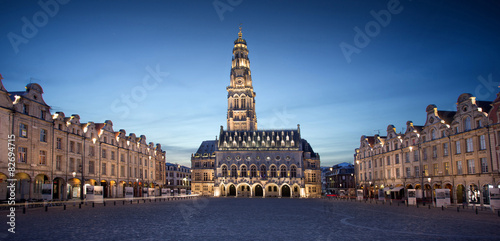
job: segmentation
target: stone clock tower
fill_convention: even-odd
[[[253,89],[250,67],[250,62],[248,56],[248,51],[246,42],[242,37],[241,26],[238,34],[238,38],[234,42],[232,64],[230,76],[230,85],[226,87],[228,94],[227,131],[252,131],[257,130],[257,121],[255,109],[255,93]]]

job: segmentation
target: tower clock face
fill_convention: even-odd
[[[237,79],[237,84],[239,85],[243,84],[243,82],[240,78],[238,81]]]

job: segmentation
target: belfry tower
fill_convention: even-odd
[[[227,131],[250,131],[257,130],[257,121],[255,109],[255,93],[253,90],[250,66],[250,62],[248,56],[248,51],[246,42],[242,37],[241,26],[239,29],[238,38],[234,42],[232,64],[230,75],[230,85],[226,87],[228,94]]]

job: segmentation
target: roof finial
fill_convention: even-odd
[[[242,26],[241,28],[242,24],[243,23],[240,23],[239,32],[238,34],[239,38],[242,38],[242,31],[241,33]]]

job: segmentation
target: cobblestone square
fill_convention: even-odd
[[[349,240],[457,240],[498,240],[500,236],[500,217],[490,211],[479,211],[477,215],[473,209],[461,209],[458,213],[455,206],[447,209],[420,207],[407,207],[403,205],[374,203],[318,199],[302,199],[268,198],[264,199],[248,198],[197,198],[199,199],[156,202],[123,203],[119,200],[114,206],[112,201],[108,201],[106,206],[99,204],[79,207],[70,205],[64,211],[62,206],[50,207],[47,212],[42,208],[28,209],[25,215],[20,209],[16,216],[16,233],[7,235],[7,226],[4,221],[3,229],[0,234],[4,240]],[[3,220],[6,220],[6,212],[2,210]]]

